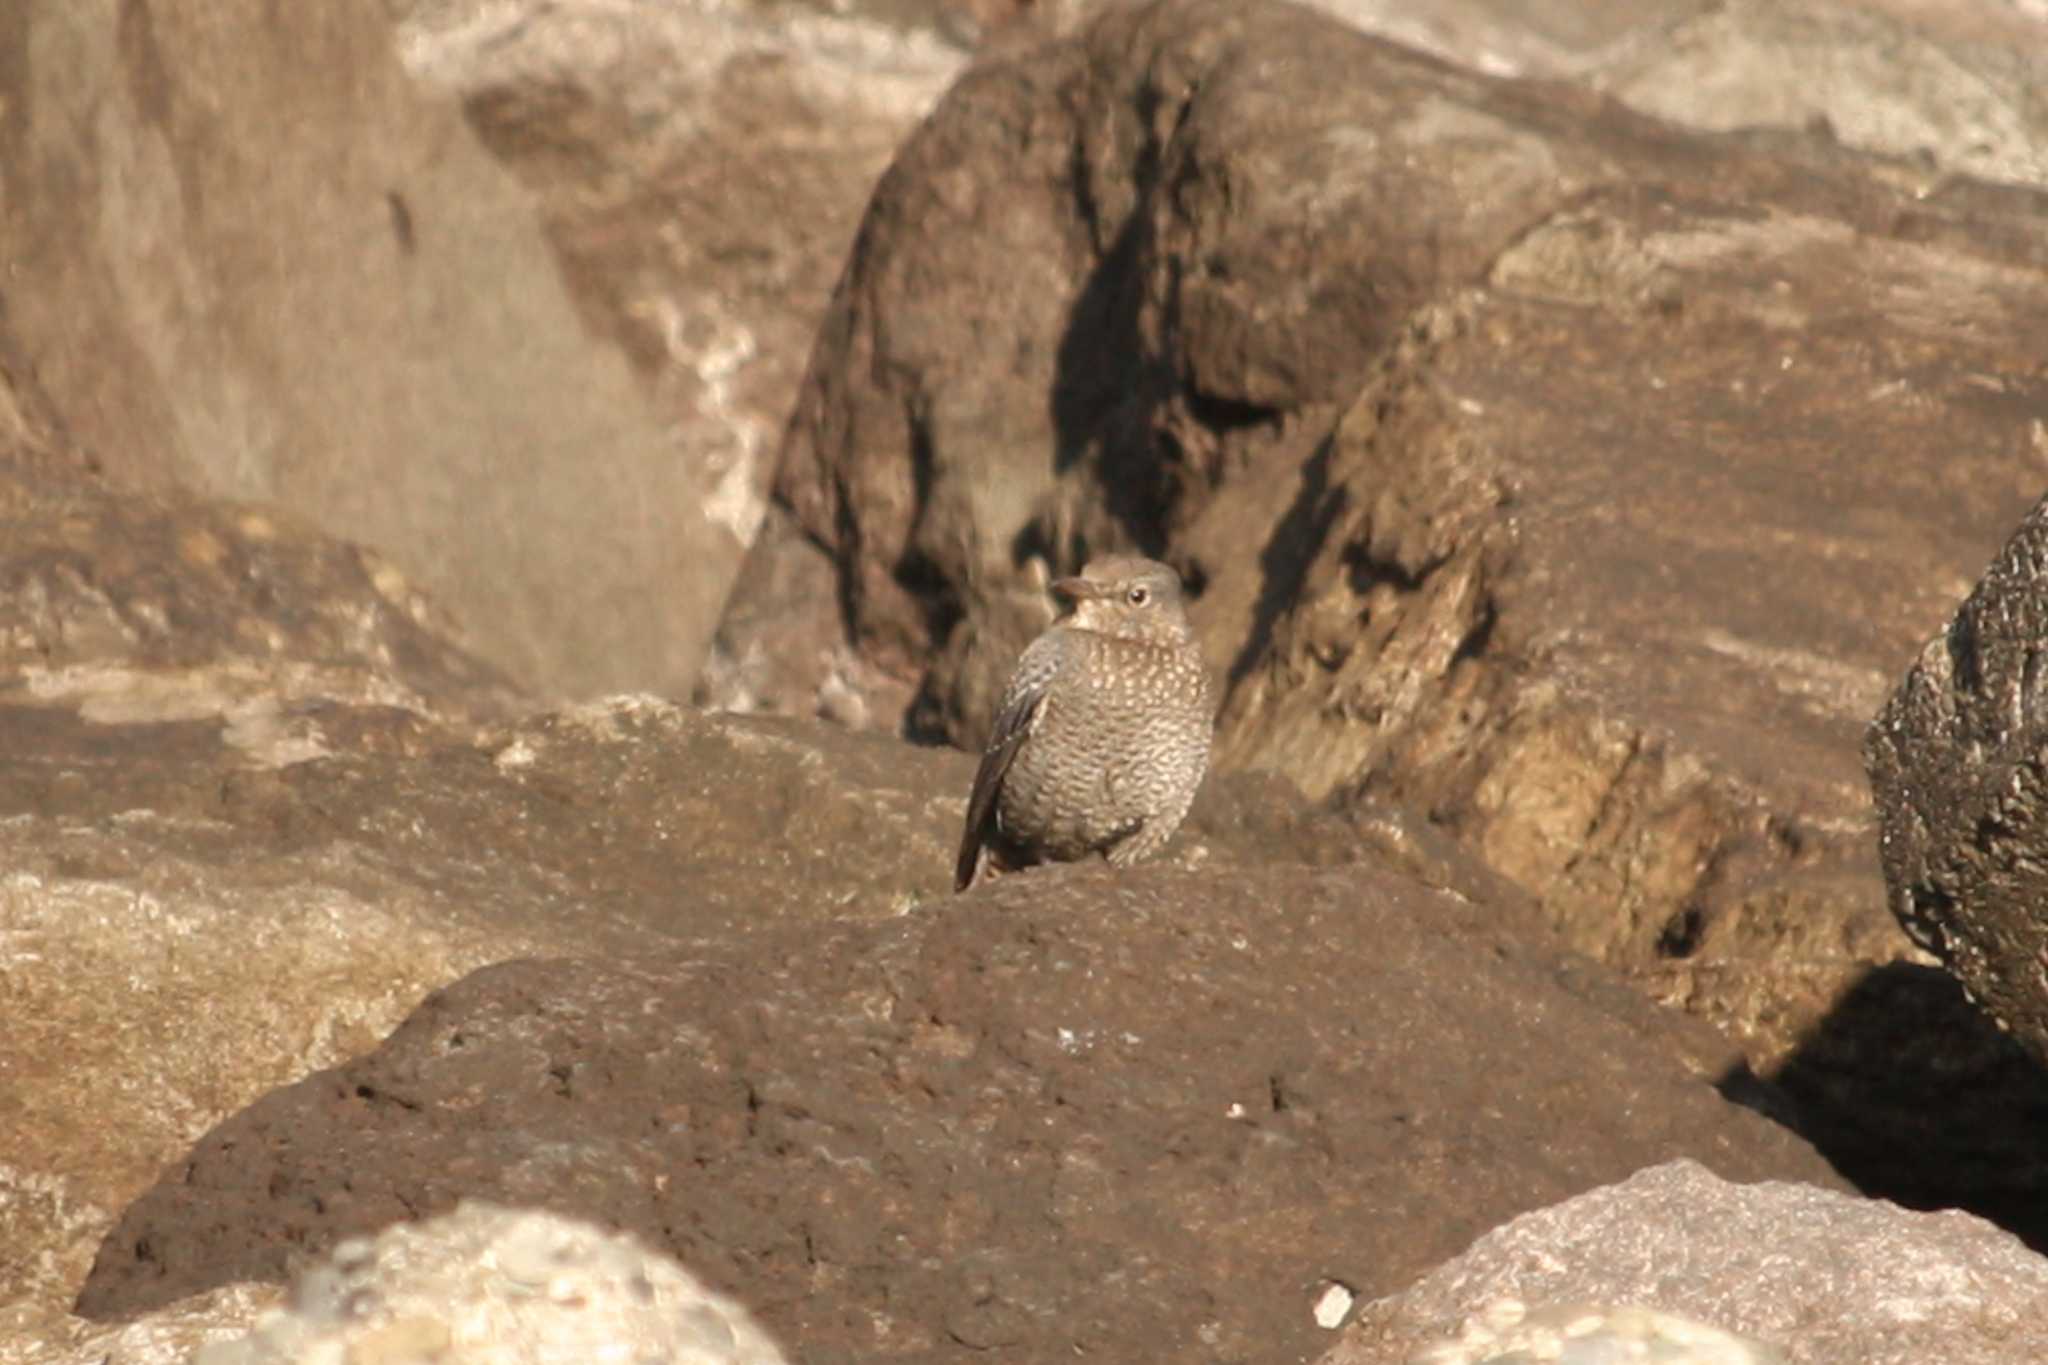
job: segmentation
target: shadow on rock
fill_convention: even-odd
[[[1768,1078],[1796,1107],[1792,1122],[1843,1175],[1870,1194],[1913,1208],[1961,1207],[1996,1222],[2038,1249],[2048,1250],[2048,1072],[1968,1000],[1954,979],[1938,969],[1897,962],[1867,970],[1823,1021]],[[1751,1104],[1740,1070],[1724,1076],[1719,1087],[1728,1098]]]

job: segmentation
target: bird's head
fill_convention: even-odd
[[[1115,637],[1165,645],[1180,645],[1192,639],[1185,613],[1182,582],[1173,568],[1157,561],[1131,556],[1111,556],[1090,561],[1079,576],[1055,580],[1050,586],[1053,592],[1074,605],[1068,625]]]

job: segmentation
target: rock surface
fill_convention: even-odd
[[[2044,1062],[2048,1062],[2048,873],[2041,852],[2048,839],[2048,772],[2048,691],[2043,691],[2042,662],[2048,658],[2048,503],[2034,507],[1943,632],[1930,640],[1867,734],[1865,752],[1882,822],[1882,853],[1894,913],[1916,940],[1938,955],[1988,1012]]]
[[[117,1211],[205,1129],[273,1087],[371,1047],[427,992],[485,963],[528,954],[602,950],[628,959],[651,943],[727,934],[820,911],[881,918],[945,887],[969,760],[933,753],[902,764],[895,746],[827,731],[810,736],[773,723],[713,722],[653,702],[592,708],[466,737],[404,712],[315,706],[325,750],[278,769],[233,740],[235,725],[214,713],[98,719],[54,702],[0,705],[9,754],[0,767],[0,941],[9,957],[0,992],[13,1026],[0,1095],[0,1125],[10,1134],[0,1186],[0,1275],[18,1296],[0,1307],[18,1326],[74,1291]],[[232,708],[238,701],[182,680],[171,692],[180,706]],[[154,675],[137,671],[131,691],[152,702]],[[890,832],[861,852],[858,830]]]
[[[1580,76],[1637,109],[1701,129],[1815,128],[1849,146],[1919,161],[1930,186],[1964,175],[2048,188],[2048,10],[2023,4],[1948,5],[1936,0],[1894,0],[1866,5],[1804,4],[1789,0],[1737,0],[1686,6],[1692,12],[1667,26],[1642,23]]]
[[[13,324],[90,454],[122,478],[274,500],[325,529],[377,545],[448,602],[478,648],[525,685],[558,694],[631,687],[809,707],[816,690],[757,658],[758,636],[717,651],[715,677],[699,678],[712,624],[762,518],[774,444],[863,199],[891,152],[975,48],[1018,52],[1097,13],[1090,0],[876,0],[836,5],[594,0],[428,0],[338,7],[319,25],[185,24],[175,12],[102,3],[17,20],[2,81],[15,108],[8,151]],[[1326,0],[1335,17],[1488,71],[1579,78],[1648,110],[1704,127],[1825,125],[1848,144],[1915,157],[1922,189],[1962,172],[2040,182],[2048,21],[2020,6],[1786,3],[1529,6],[1458,0],[1421,12],[1372,0]],[[387,55],[395,15],[398,50],[417,84],[459,98],[472,131],[534,197],[531,204],[496,173],[439,101],[409,92]],[[807,650],[795,676],[855,675],[855,698],[896,690],[836,650]],[[242,62],[236,43],[263,41],[263,61]],[[352,73],[343,81],[298,78],[300,70]],[[864,717],[843,691],[830,713]]]
[[[1822,129],[1849,147],[1916,159],[1932,183],[1956,174],[2042,185],[2048,182],[2048,11],[2027,3],[1950,4],[1942,0],[1873,0],[1872,4],[1797,0],[1647,0],[1643,3],[1530,4],[1489,0],[1443,0],[1421,7],[1390,0],[1315,0],[1315,7],[1358,27],[1495,75],[1569,78],[1611,94],[1637,110],[1701,129]]]
[[[261,1315],[275,1310],[286,1297],[282,1286],[238,1284],[197,1295],[140,1318],[117,1324],[96,1323],[77,1317],[51,1317],[0,1340],[0,1360],[10,1365],[191,1365],[196,1353],[216,1343],[239,1340]]]
[[[289,810],[290,772],[342,750],[402,768],[430,735],[455,736],[509,706],[513,693],[491,669],[444,641],[436,611],[386,562],[259,507],[206,502],[180,493],[115,494],[80,476],[60,437],[37,425],[34,393],[0,383],[0,396],[35,437],[5,444],[5,492],[0,494],[0,906],[0,1010],[10,1022],[0,1075],[0,1340],[73,1291],[116,1210],[204,1128],[277,1084],[361,1050],[391,1028],[427,989],[533,939],[471,906],[438,908],[426,888],[319,840],[304,808]]]
[[[440,614],[387,562],[260,506],[211,502],[179,492],[120,493],[85,475],[39,393],[0,371],[0,864],[0,1000],[10,1028],[0,1067],[0,1344],[77,1335],[50,1318],[75,1292],[117,1211],[204,1130],[275,1086],[373,1047],[429,990],[495,959],[578,948],[629,953],[651,935],[711,932],[776,913],[764,886],[782,882],[789,909],[870,899],[873,914],[890,914],[918,881],[941,890],[971,760],[769,721],[732,727],[642,699],[509,724],[517,695],[492,669],[445,641]],[[681,879],[697,888],[686,924],[672,918],[671,888]],[[847,831],[891,829],[890,842],[863,855]],[[581,895],[592,904],[565,929],[560,904]]]
[[[547,1209],[629,1231],[750,1305],[793,1355],[806,1360],[1011,1358],[1299,1355],[1319,1337],[1304,1287],[1330,1277],[1371,1295],[1393,1291],[1502,1218],[1683,1154],[1730,1175],[1832,1181],[1825,1164],[1789,1133],[1715,1093],[1732,1060],[1725,1042],[1537,941],[1525,919],[1373,869],[1200,871],[1071,867],[1022,875],[873,924],[819,922],[608,959],[507,962],[438,992],[376,1053],[273,1094],[209,1133],[110,1233],[78,1303],[87,1317],[131,1315],[227,1280],[282,1278],[295,1256],[472,1198]]]
[[[195,1357],[194,1365],[316,1365],[342,1358],[358,1362],[434,1361],[452,1365],[515,1365],[516,1361],[625,1360],[673,1365],[783,1365],[784,1357],[740,1305],[707,1289],[681,1268],[634,1241],[570,1219],[467,1203],[445,1217],[388,1228],[374,1238],[345,1243],[297,1282],[289,1309],[264,1321],[245,1339],[212,1345]]]
[[[1406,1291],[1366,1306],[1322,1365],[1402,1365],[1413,1360],[1475,1362],[1485,1354],[1422,1357],[1428,1345],[1462,1334],[1480,1349],[1504,1303],[1524,1306],[1626,1304],[1680,1314],[1759,1341],[1793,1365],[1909,1365],[1938,1360],[1951,1365],[2007,1365],[2048,1355],[2048,1328],[2039,1311],[2048,1298],[2048,1261],[1981,1219],[1955,1212],[1924,1214],[1792,1183],[1731,1184],[1690,1161],[1675,1161],[1516,1220],[1487,1235]]]
[[[508,721],[517,698],[494,672],[442,639],[438,614],[389,564],[272,511],[171,493],[116,493],[82,473],[33,388],[0,385],[0,863],[0,1002],[12,1024],[0,1061],[0,1361],[43,1361],[61,1346],[81,1361],[180,1359],[193,1339],[246,1324],[246,1300],[190,1309],[113,1336],[60,1318],[118,1212],[201,1133],[273,1087],[371,1048],[430,990],[505,957],[589,952],[631,959],[654,945],[736,937],[785,923],[888,917],[945,891],[972,759],[813,725],[705,717],[643,697]],[[1510,907],[1515,895],[1427,830],[1390,814],[1364,849],[1347,824],[1319,820],[1283,785],[1250,781],[1212,787],[1197,810],[1179,856],[1217,868],[1267,857],[1326,863],[1369,856]]]
[[[62,1313],[129,1203],[209,1129],[261,1122],[309,1093],[264,1091],[368,1050],[429,991],[505,959],[585,959],[565,982],[513,965],[460,986],[457,1004],[519,979],[538,1010],[561,990],[726,971],[717,1038],[737,1075],[766,1077],[763,1130],[709,1135],[746,1192],[695,1216],[673,1185],[657,1245],[718,1245],[720,1273],[775,1282],[784,1321],[835,1302],[975,1340],[1046,1328],[1009,1310],[1074,1298],[1110,1338],[1126,1297],[1196,1342],[1269,1310],[1307,1354],[1343,1284],[1302,1247],[1420,1271],[1502,1215],[1710,1139],[1822,1179],[1810,1155],[1711,1100],[1699,1077],[1803,1126],[1845,1171],[1907,1199],[1972,1202],[2044,1237],[2044,1073],[1906,949],[1881,907],[1852,743],[1869,709],[2040,489],[2039,202],[1951,174],[2008,174],[2041,145],[2026,11],[1886,3],[1914,32],[1766,5],[1328,7],[1356,19],[1435,24],[1475,66],[1582,78],[1716,127],[1757,117],[1828,129],[1698,140],[1573,91],[1474,79],[1285,10],[1223,5],[1140,10],[1026,60],[1031,35],[1082,24],[1085,0],[1043,5],[1005,31],[1002,0],[872,0],[846,5],[393,2],[410,88],[369,5],[281,28],[250,12],[96,2],[0,19],[0,221],[16,268],[0,286],[0,1004],[0,1362],[155,1363],[244,1328],[275,1287],[231,1284],[112,1325]],[[1293,947],[1267,977],[1216,972],[1195,1062],[1121,1071],[956,975],[900,1077],[846,1050],[875,1032],[858,964],[1114,960],[1118,888],[976,918],[942,894],[971,760],[785,721],[705,719],[642,696],[514,720],[528,672],[490,630],[597,669],[700,648],[657,614],[717,599],[754,518],[760,468],[872,171],[985,25],[991,54],[890,175],[819,351],[857,404],[827,413],[882,458],[838,489],[853,507],[908,491],[913,551],[891,563],[887,521],[831,524],[843,560],[881,553],[879,587],[859,601],[789,504],[771,509],[702,684],[712,700],[941,733],[985,711],[1011,648],[1044,620],[1035,562],[1151,535],[1201,581],[1241,765],[1261,756],[1334,799],[1314,810],[1283,776],[1243,770],[1208,784],[1147,905],[1149,957],[1186,962],[1178,887],[1201,880],[1270,934],[1304,905],[1327,950]],[[906,1100],[904,1162],[848,1176],[782,1081],[837,1058],[843,1085]],[[1083,1153],[1188,1165],[1154,1202],[1107,1199],[1102,1168],[1052,1166],[1004,1095],[967,1093],[973,1067],[1037,1085]],[[910,1191],[875,1227],[1009,1240],[950,1279],[924,1265],[895,1300],[896,1246],[828,1274],[885,1233],[803,1195]],[[1348,1052],[1330,968],[1389,945],[1428,1000]],[[1544,944],[1540,910],[1660,997],[1724,1024],[1783,1088],[1757,1087],[1734,1048],[1663,1019]],[[550,1179],[618,1136],[601,1128],[429,1174],[442,1194],[485,1166],[567,1198],[618,1187]],[[1426,907],[1430,922],[1347,943],[1308,884],[1376,885],[1395,868],[1418,880],[1370,905]],[[388,1089],[338,1099],[330,1133],[414,1121],[459,1144],[453,1105],[407,1119],[388,1082],[420,1026],[352,1068]],[[1629,1076],[1563,1053],[1528,1069],[1543,1094],[1499,1112],[1498,1037],[1550,1038],[1561,1020]],[[1415,1052],[1472,991],[1472,1039],[1360,1099],[1324,1083]],[[315,529],[391,496],[426,550],[364,550]],[[738,1013],[760,981],[843,984],[808,1026]],[[1012,1183],[950,1181],[936,1154],[1008,1144]],[[525,1072],[510,1135],[542,1131],[565,1099]],[[562,1085],[629,1093],[647,1074],[632,1054]],[[326,1229],[375,1206],[286,1183],[278,1203],[319,1199]],[[1115,1085],[1193,1114],[1169,1142]],[[1047,1208],[1081,1268],[1031,1253]],[[1247,1213],[1201,1181],[1219,1170],[1266,1196]],[[570,1059],[609,1047],[556,1020],[546,1041]],[[875,1313],[818,1328],[869,1355]],[[1219,1137],[1202,1081],[1246,1107]],[[1016,249],[994,267],[958,239],[979,230]],[[1169,1238],[1188,1208],[1217,1231],[1203,1247]],[[938,1133],[945,1112],[994,1114],[989,1132]],[[691,1132],[672,1107],[624,1146]],[[485,664],[415,584],[453,602]],[[671,534],[679,506],[714,528],[707,541]],[[296,504],[211,501],[223,485]],[[1268,1042],[1216,1035],[1255,1014]],[[605,484],[604,450],[642,474]]]
[[[527,198],[443,100],[424,98],[398,64],[384,5],[362,0],[305,10],[238,0],[211,6],[84,0],[74,5],[12,8],[0,22],[0,230],[10,243],[6,327],[81,453],[121,482],[281,503],[321,528],[379,548],[448,605],[480,652],[524,686],[572,696],[630,683],[682,691],[694,680],[724,592],[695,567],[737,558],[737,542],[699,509],[717,482],[664,432],[624,356],[587,335]]]
[[[1743,1039],[1755,1064],[1800,1080],[1819,1134],[1850,1147],[1857,1173],[1919,1199],[1929,1084],[1976,1134],[2048,1091],[1977,1037],[1951,990],[1895,965],[1913,951],[1884,912],[1857,739],[1893,676],[2039,488],[2048,388],[2032,358],[2048,346],[2048,271],[2034,195],[1927,175],[1817,136],[1698,137],[1566,88],[1497,82],[1454,71],[1289,6],[1176,1],[1113,11],[1054,46],[976,68],[909,141],[881,185],[819,345],[777,477],[780,502],[720,632],[727,651],[805,664],[839,688],[892,678],[845,711],[890,723],[892,698],[917,694],[908,725],[971,743],[1015,652],[1043,621],[1037,575],[1126,544],[1171,560],[1201,592],[1193,614],[1227,690],[1217,764],[1280,771],[1313,796],[1417,809],[1538,898],[1575,944]],[[814,618],[762,611],[749,586],[806,571],[796,537],[828,547],[839,581]],[[1829,1027],[1859,992],[1911,1035],[1965,1040],[1903,1083],[1893,1042]],[[1998,1159],[1959,1161],[1983,1206],[2039,1181],[2036,1144],[2016,1135]],[[757,694],[809,710],[804,682],[783,678]]]
[[[1660,1365],[1787,1365],[1782,1356],[1755,1342],[1678,1315],[1630,1306],[1556,1307],[1529,1312],[1519,1301],[1507,1299],[1469,1321],[1459,1337],[1410,1355],[1401,1365],[1530,1365],[1534,1362],[1554,1360],[1567,1365],[1604,1365],[1608,1362],[1656,1362]]]
[[[584,324],[628,357],[669,433],[664,458],[685,463],[694,482],[664,523],[699,507],[717,535],[673,548],[670,560],[641,581],[720,605],[764,516],[774,451],[865,199],[904,132],[924,114],[968,59],[941,23],[904,5],[777,6],[601,0],[419,0],[403,9],[398,43],[407,68],[424,85],[456,96],[483,143],[531,192]],[[605,682],[687,695],[698,678],[694,664],[654,674],[618,660]]]

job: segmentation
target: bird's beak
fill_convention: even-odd
[[[1085,578],[1076,576],[1063,578],[1052,581],[1049,585],[1049,591],[1066,602],[1074,603],[1101,596],[1100,586]]]

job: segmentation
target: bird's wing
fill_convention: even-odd
[[[979,853],[994,822],[996,804],[1002,783],[1021,746],[1037,726],[1058,660],[1054,652],[1038,648],[1046,642],[1042,637],[1020,658],[994,722],[970,794],[965,827],[956,866],[956,891],[964,890],[973,879]]]

